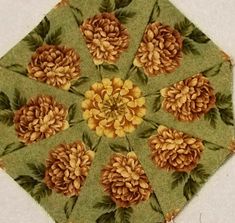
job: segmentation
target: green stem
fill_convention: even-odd
[[[129,138],[127,136],[125,137],[128,144],[128,149],[130,152],[135,150],[133,148],[131,145]]]
[[[156,122],[152,120],[145,118],[143,118],[144,121],[152,125],[157,129],[159,127],[159,123]]]
[[[102,139],[102,137],[99,137],[99,138],[96,144],[93,146],[92,151],[97,152],[97,148],[99,145]]]

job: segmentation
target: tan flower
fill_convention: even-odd
[[[15,113],[14,119],[15,129],[17,134],[21,141],[26,144],[30,144],[49,137],[69,127],[69,125],[66,119],[68,113],[68,109],[63,105],[56,102],[52,96],[38,96],[38,97],[30,99],[29,103],[22,107],[17,111]]]
[[[173,210],[173,211],[166,214],[165,217],[165,223],[173,223],[173,221],[180,211],[180,209],[177,209]]]
[[[146,29],[145,33],[135,57],[134,64],[136,66],[144,69],[144,71],[147,76],[155,76],[164,73],[169,73],[174,71],[180,64],[182,57],[182,38],[179,32],[167,25],[164,25],[160,23],[156,22],[148,25]]]
[[[4,166],[5,168],[3,160],[1,158],[0,160],[0,169],[4,170]]]
[[[84,119],[87,120],[89,128],[96,131],[97,135],[101,136],[104,135],[110,138],[118,137],[124,137],[126,133],[130,133],[134,131],[143,121],[143,117],[146,113],[145,102],[145,98],[141,96],[142,94],[140,88],[136,86],[129,80],[124,81],[119,78],[115,78],[111,79],[104,79],[100,82],[93,84],[89,90],[85,94],[85,99],[82,103],[83,115]]]
[[[233,139],[230,143],[228,148],[230,152],[231,151],[233,153],[235,153],[235,140]]]
[[[104,62],[112,64],[116,62],[120,56],[120,54],[128,48],[129,42],[129,36],[127,30],[112,13],[102,13],[86,20],[81,26],[81,30],[85,38],[86,43],[90,52],[92,55],[95,64],[98,65],[104,63]]]
[[[54,7],[57,8],[64,7],[68,5],[69,5],[69,1],[71,0],[62,0]]]
[[[105,192],[109,193],[113,201],[120,207],[126,207],[148,200],[152,192],[152,189],[150,185],[146,175],[143,169],[134,152],[129,152],[126,156],[121,154],[114,154],[111,158],[108,164],[102,170],[101,178],[101,182],[104,188]]]
[[[188,172],[195,168],[199,161],[204,148],[202,140],[193,137],[180,131],[169,128],[163,126],[159,126],[158,130],[156,135],[151,136],[148,141],[148,144],[151,150],[151,156],[155,164],[159,167],[168,170]]]
[[[80,56],[76,53],[74,49],[63,46],[48,45],[44,45],[39,47],[36,51],[32,56],[31,61],[28,66],[28,74],[30,78],[37,80],[41,82],[46,83],[55,87],[61,88],[67,90],[71,87],[71,81],[78,79],[80,76]]]
[[[44,181],[48,187],[58,193],[62,193],[66,196],[78,196],[87,176],[93,160],[94,156],[94,152],[90,150],[86,150],[85,145],[80,141],[70,144],[62,144],[58,146],[53,150],[49,154],[49,156],[46,162],[46,169]]]
[[[179,82],[167,88],[161,89],[161,93],[164,98],[162,105],[164,109],[168,112],[173,114],[178,120],[183,121],[191,121],[200,119],[200,117],[207,113],[209,110],[215,106],[216,98],[214,94],[214,90],[210,83],[208,79],[201,74],[198,74],[185,80]]]

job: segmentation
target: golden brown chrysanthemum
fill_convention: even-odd
[[[148,141],[149,146],[151,150],[151,156],[155,164],[159,167],[168,170],[188,172],[196,167],[201,157],[204,148],[202,140],[193,137],[180,131],[169,128],[163,126],[159,126],[158,130],[156,135],[151,136]]]
[[[129,152],[126,156],[121,154],[114,154],[111,158],[109,162],[102,170],[101,178],[101,182],[103,186],[105,191],[109,194],[114,202],[120,207],[128,207],[134,204],[138,204],[142,201],[148,200],[152,192],[152,189],[150,185],[146,175],[143,169],[134,152]]]
[[[143,117],[146,112],[145,103],[145,99],[142,95],[140,88],[136,86],[129,80],[124,81],[119,78],[114,78],[112,79],[104,79],[100,82],[93,84],[89,90],[85,94],[85,99],[82,103],[83,115],[84,119],[87,120],[89,128],[96,131],[97,135],[101,136],[104,135],[110,138],[118,137],[124,137],[126,133],[130,133],[134,131],[143,121]]]
[[[120,56],[120,54],[128,48],[129,42],[129,36],[127,30],[112,13],[102,13],[86,20],[81,26],[81,30],[85,38],[86,43],[90,52],[92,55],[95,64],[98,65],[104,63],[104,62],[112,64],[116,62]]]
[[[166,214],[165,217],[165,223],[172,223],[173,221],[180,211],[180,209],[177,209],[173,210],[173,211]]]
[[[234,139],[230,142],[229,146],[228,150],[229,148],[229,152],[230,151],[233,153],[235,153],[235,140]]]
[[[69,127],[68,120],[67,122],[66,118],[68,114],[68,109],[64,105],[57,103],[53,97],[43,95],[45,96],[39,96],[35,98],[31,98],[29,102],[25,105],[21,107],[18,111],[15,112],[14,121],[15,129],[17,134],[21,141],[26,144],[30,144],[49,137]]]
[[[136,66],[144,69],[145,74],[148,76],[154,76],[158,75],[162,73],[169,73],[174,71],[180,64],[182,57],[182,38],[179,32],[167,25],[162,24],[157,22],[148,25],[146,29],[145,33],[135,57],[134,64]]]
[[[62,144],[58,146],[53,150],[49,154],[49,156],[46,162],[46,169],[44,181],[48,187],[58,193],[62,193],[66,196],[78,196],[84,183],[87,176],[93,160],[94,156],[94,152],[90,150],[86,150],[85,145],[81,141],[77,141],[77,142],[69,144]]]
[[[31,61],[28,66],[28,74],[30,78],[37,80],[41,82],[46,83],[55,87],[61,88],[67,90],[71,87],[71,81],[78,79],[80,76],[80,56],[76,53],[74,49],[63,46],[48,45],[40,46],[32,56]]]
[[[54,7],[57,8],[64,7],[68,5],[69,5],[69,1],[71,0],[62,0]]]
[[[214,90],[210,83],[208,79],[201,74],[198,74],[185,80],[179,82],[167,88],[161,89],[161,93],[164,98],[162,105],[164,109],[168,112],[173,114],[178,120],[183,121],[192,121],[200,119],[200,117],[207,113],[209,110],[215,106],[216,98],[214,94]]]
[[[3,169],[4,171],[4,163],[2,159],[0,159],[0,169]]]

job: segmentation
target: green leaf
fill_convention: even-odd
[[[222,120],[226,125],[230,125],[232,126],[234,125],[233,114],[233,109],[230,107],[226,108],[219,108],[219,110],[220,116]]]
[[[27,163],[27,165],[32,172],[35,177],[40,180],[43,180],[45,176],[45,173],[46,169],[45,165],[41,163],[42,164]]]
[[[118,20],[122,23],[124,24],[128,22],[129,19],[134,17],[136,14],[135,12],[129,11],[122,9],[118,9],[120,10],[115,11],[115,15]]]
[[[187,179],[188,177],[188,173],[184,172],[174,172],[172,175],[173,180],[172,182],[172,186],[171,184],[172,189],[174,189],[179,186],[179,185],[184,183]]]
[[[222,63],[218,64],[213,67],[208,69],[201,73],[203,74],[203,75],[207,77],[211,77],[215,76],[220,73],[221,67],[222,67]]]
[[[28,76],[28,72],[27,69],[22,66],[23,65],[17,64],[14,64],[10,65],[5,67],[5,68],[12,71],[22,75],[24,76]]]
[[[24,145],[26,144],[20,143],[11,143],[9,144],[5,147],[3,151],[2,156],[9,154],[18,150],[26,146]]]
[[[146,129],[140,132],[138,135],[140,138],[149,138],[151,135],[152,137],[152,135],[156,130],[156,128],[149,128],[147,129]]]
[[[203,141],[204,146],[208,149],[213,151],[217,151],[223,149],[224,149],[224,147],[211,143],[207,141]]]
[[[4,92],[0,92],[0,110],[11,110],[11,107],[9,98]]]
[[[121,207],[117,209],[115,217],[116,217],[117,222],[126,223],[131,223],[131,216],[133,212],[133,209],[131,207],[125,208],[121,208]]]
[[[97,202],[93,207],[97,209],[106,210],[114,210],[116,207],[116,205],[114,201],[108,196],[103,196],[102,200],[101,202]]]
[[[66,203],[64,208],[64,212],[66,216],[66,217],[68,220],[74,208],[74,206],[75,206],[78,199],[78,197],[76,196],[74,196],[70,198],[69,199]]]
[[[100,5],[99,10],[101,13],[104,12],[110,12],[114,11],[114,6],[110,0],[102,0],[101,4]]]
[[[78,26],[81,26],[83,22],[83,14],[81,10],[75,7],[70,5],[70,7],[72,11],[74,19],[75,19]]]
[[[148,76],[143,73],[145,72],[142,72],[140,68],[137,68],[136,73],[137,76],[139,80],[142,84],[147,85],[148,81]]]
[[[85,144],[88,148],[92,148],[92,144],[93,145],[90,137],[88,133],[86,132],[84,132],[82,136],[82,139]]]
[[[69,107],[68,114],[68,121],[71,127],[72,125],[73,127],[73,122],[76,114],[76,110],[77,106],[75,103],[73,104]]]
[[[156,212],[162,214],[160,215],[164,215],[164,214],[161,207],[159,202],[155,193],[152,193],[150,197],[150,204],[152,209]]]
[[[112,64],[102,64],[102,66],[101,64],[102,68],[108,71],[113,72],[118,72],[119,70],[119,69],[116,65]]]
[[[115,223],[115,212],[117,211],[110,211],[112,212],[108,212],[101,215],[96,221],[96,223]]]
[[[109,144],[110,149],[115,152],[128,152],[129,151],[127,147],[125,146],[113,143],[111,144]]]
[[[217,128],[216,127],[218,117],[218,113],[216,108],[213,108],[209,110],[209,112],[204,115],[204,118],[207,122],[208,120],[210,124],[213,128]]]
[[[72,83],[72,87],[79,87],[85,83],[89,81],[89,77],[80,77],[79,79]]]
[[[175,26],[174,26],[176,30],[177,30],[184,36],[185,36],[189,35],[192,31],[194,27],[194,25],[186,18],[185,17],[184,21],[178,22],[180,23],[175,24]]]
[[[32,177],[27,175],[22,175],[18,177],[15,180],[17,183],[27,191],[30,193],[33,193],[34,188],[39,184],[40,184],[40,182]]]
[[[27,44],[30,50],[32,51],[36,51],[36,49],[43,45],[43,39],[39,36],[32,33],[29,34],[23,39]]]
[[[39,25],[35,28],[35,32],[44,40],[48,33],[50,29],[50,22],[46,16],[44,19],[44,20],[41,21]]]
[[[150,17],[149,23],[154,23],[156,21],[160,14],[160,8],[157,0],[156,3],[155,2],[154,7]]]
[[[188,180],[184,186],[183,191],[183,195],[185,196],[186,200],[188,200],[194,196],[197,192],[200,186],[200,184],[196,182],[196,181],[191,178],[193,177],[189,177]]]
[[[220,93],[219,91],[215,96],[216,96],[216,106],[219,108],[223,108],[232,107],[232,94],[228,94],[228,95]]]
[[[206,43],[211,40],[201,31],[197,28],[196,27],[188,37],[198,43]]]
[[[154,101],[153,104],[153,112],[158,112],[161,108],[161,95],[157,95],[157,96]]]
[[[41,184],[37,184],[37,187],[36,185],[35,190],[32,194],[32,195],[36,201],[40,202],[42,198],[44,198],[51,195],[52,194],[52,190],[48,188],[46,184],[44,183],[39,183]]]
[[[200,53],[196,48],[194,44],[191,40],[187,39],[184,39],[183,42],[183,53],[187,55],[187,54],[200,55]]]
[[[13,108],[16,110],[18,110],[27,103],[27,99],[25,97],[21,96],[21,94],[19,90],[17,89],[15,89],[13,101]]]
[[[210,175],[208,174],[204,168],[205,167],[201,164],[198,164],[196,168],[194,168],[191,172],[191,176],[192,176],[197,179],[200,179],[201,181],[201,183],[203,183],[207,180]]]
[[[133,0],[115,0],[115,9],[123,8],[128,6],[132,1]]]
[[[57,45],[61,44],[61,40],[62,28],[60,27],[55,30],[55,31],[48,35],[45,41],[47,44],[52,45]]]
[[[14,113],[15,112],[6,111],[5,112],[0,114],[0,122],[3,124],[8,126],[12,126],[13,125]]]

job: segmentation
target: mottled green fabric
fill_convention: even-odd
[[[0,60],[0,166],[13,178],[45,209],[57,223],[164,223],[171,222],[214,172],[231,156],[235,149],[232,104],[232,68],[230,58],[220,49],[201,31],[178,11],[168,0],[151,0],[147,1],[135,0],[65,0],[56,6],[35,29],[4,56]]]

